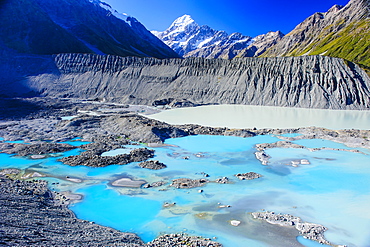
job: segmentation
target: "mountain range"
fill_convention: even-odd
[[[326,12],[322,13],[318,12],[309,17],[299,24],[290,32],[285,36],[279,31],[263,34],[253,38],[238,33],[234,33],[230,35],[223,31],[217,31],[205,25],[201,26],[196,23],[189,15],[185,15],[175,20],[167,30],[160,32],[152,31],[157,37],[182,56],[187,57],[222,58],[227,59],[231,59],[235,57],[270,57],[291,56],[314,55],[323,55],[342,58],[361,65],[364,70],[370,71],[370,21],[369,0],[352,0],[345,6],[335,5]]]
[[[345,6],[335,6],[325,13],[315,13],[284,37],[279,31],[269,33],[252,38],[239,33],[229,34],[204,26],[199,26],[191,17],[186,15],[178,19],[163,34],[162,41],[150,32],[135,18],[116,12],[108,5],[98,0],[6,0],[0,2],[0,71],[0,95],[4,97],[37,96],[104,99],[108,101],[132,104],[152,104],[156,102],[172,102],[176,105],[190,104],[245,104],[316,108],[347,109],[370,109],[370,78],[359,66],[366,70],[369,59],[369,0],[352,0]],[[175,51],[166,45],[167,41],[172,43]],[[302,56],[316,53],[316,56]],[[187,56],[202,56],[196,58]]]
[[[266,49],[274,44],[284,36],[280,31],[267,33],[253,38],[237,33],[228,34],[224,31],[218,31],[206,25],[201,26],[192,19],[190,15],[183,15],[175,20],[170,26],[169,28],[162,32],[154,31],[151,32],[180,55],[184,57],[193,57],[216,58],[232,59],[239,54],[242,53],[250,57],[257,56],[264,52]]]
[[[346,6],[335,5],[326,12],[322,13],[316,13],[306,19],[285,36],[279,31],[263,34],[253,38],[239,33],[228,34],[224,31],[219,31],[205,25],[201,26],[194,21],[189,15],[185,15],[175,20],[168,29],[162,32],[148,31],[136,18],[116,12],[107,4],[99,0],[2,0],[0,4],[0,51],[4,57],[13,57],[17,54],[49,55],[63,53],[88,53],[104,55],[130,56],[164,58],[197,57],[231,59],[235,57],[269,57],[315,55],[324,55],[342,58],[361,65],[364,70],[370,71],[370,21],[369,0],[350,0]]]

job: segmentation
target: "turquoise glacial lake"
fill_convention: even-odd
[[[290,214],[300,217],[305,221],[324,225],[329,229],[324,235],[331,243],[362,247],[370,246],[370,155],[363,153],[324,150],[312,152],[305,149],[270,149],[266,151],[272,158],[269,166],[264,166],[254,157],[254,146],[259,143],[272,143],[280,140],[278,136],[259,136],[248,138],[200,135],[166,140],[167,147],[155,148],[155,159],[167,164],[167,168],[160,170],[151,170],[140,168],[136,162],[121,166],[115,165],[102,168],[91,168],[82,166],[70,167],[56,161],[62,156],[77,155],[81,150],[77,149],[64,153],[59,157],[51,157],[40,160],[33,160],[0,153],[0,167],[25,169],[46,175],[42,179],[48,180],[52,189],[59,191],[67,191],[83,195],[84,199],[69,206],[79,218],[124,231],[137,233],[144,241],[149,241],[163,233],[185,232],[191,235],[198,235],[211,238],[216,237],[225,247],[266,246],[319,246],[318,243],[300,237],[295,230],[289,230],[250,218],[250,212],[265,210]],[[205,173],[209,175],[208,179],[214,182],[217,178],[228,177],[231,183],[223,184],[211,182],[200,188],[186,189],[178,189],[168,186],[173,179],[181,178],[202,179]],[[134,180],[144,180],[150,183],[164,180],[166,184],[160,187],[144,188],[112,187],[111,182],[119,178],[130,178]],[[300,140],[295,143],[312,147],[327,147],[352,149],[336,142],[318,140]],[[254,180],[239,180],[233,175],[254,171],[264,176]],[[296,159],[309,159],[310,165],[288,166],[289,162]],[[82,183],[68,181],[65,176],[82,179]],[[236,227],[230,224],[230,220],[238,220],[242,223]],[[171,207],[164,207],[164,203],[177,203]],[[105,155],[116,155],[119,150]],[[232,207],[219,207],[223,205],[229,205]]]

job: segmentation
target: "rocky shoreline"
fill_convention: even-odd
[[[27,181],[13,180],[0,175],[0,209],[2,217],[0,217],[0,245],[11,246],[80,246],[88,245],[91,246],[119,246],[136,247],[145,246],[144,242],[136,235],[131,233],[124,233],[114,229],[98,225],[93,222],[77,219],[73,213],[66,207],[67,203],[64,197],[55,192],[48,190],[46,181],[40,180]]]
[[[274,212],[254,212],[250,214],[256,219],[264,220],[271,224],[275,224],[286,227],[293,227],[298,230],[301,235],[305,238],[313,240],[318,242],[318,243],[327,245],[335,247],[347,247],[343,245],[338,245],[331,243],[324,238],[324,232],[328,229],[321,225],[312,223],[304,222],[299,217],[293,216],[289,214],[277,214]]]
[[[52,143],[48,143],[26,144],[22,144],[12,145],[4,143],[0,147],[2,151],[2,152],[10,154],[15,154],[18,156],[40,155],[55,153],[65,152],[77,148],[68,144]]]
[[[209,239],[181,234],[174,234],[161,236],[147,244],[142,241],[136,234],[130,233],[125,233],[111,228],[98,225],[93,222],[79,219],[67,208],[68,202],[67,197],[60,193],[51,191],[47,188],[47,182],[42,180],[23,181],[11,179],[5,174],[15,174],[20,171],[8,169],[0,172],[0,215],[0,245],[11,246],[118,246],[131,247],[177,246],[187,245],[194,246],[209,246],[220,247],[222,245]]]

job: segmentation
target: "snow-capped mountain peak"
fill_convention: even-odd
[[[193,29],[199,27],[199,25],[192,19],[190,15],[183,15],[175,20],[167,30],[169,34],[172,33],[172,34],[182,32],[186,32],[186,30]]]
[[[260,35],[254,38],[249,37],[237,32],[228,35],[225,31],[218,31],[206,25],[199,26],[189,15],[183,15],[175,20],[168,29],[162,32],[153,31],[151,32],[171,48],[180,55],[184,57],[226,58],[231,59],[237,56],[258,56],[269,47],[274,44],[284,36],[280,31]]]
[[[237,42],[239,47],[250,40],[251,38],[238,33],[234,33],[229,36],[226,32],[215,30],[206,25],[199,26],[190,15],[183,15],[175,20],[168,29],[162,32],[153,31],[151,32],[159,38],[175,51],[179,54],[186,57],[190,53],[197,50],[207,51],[201,56],[212,58],[216,58],[223,55],[219,51],[212,53],[222,47],[224,48],[234,46]]]
[[[169,28],[169,29],[178,28],[184,27],[195,23],[195,22],[190,15],[189,15],[186,14],[178,18],[173,22]]]

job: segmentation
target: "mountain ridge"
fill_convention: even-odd
[[[62,0],[58,1],[42,0],[3,0],[0,12],[0,20],[2,24],[0,27],[0,44],[20,53],[46,55],[62,53],[84,53],[107,54],[123,56],[150,56],[159,58],[180,57],[161,41],[149,32],[142,24],[132,17],[127,17],[126,20],[118,18],[118,13],[111,9],[109,5],[97,0],[92,1],[86,0]]]
[[[299,24],[289,33],[275,45],[268,49],[262,56],[270,57],[283,56],[321,55],[343,58],[361,65],[365,68],[370,66],[370,12],[369,8],[370,0],[350,0],[347,5],[343,6],[335,5],[326,12],[322,13],[318,12],[312,15]]]
[[[312,56],[269,58],[239,58],[231,60],[195,58],[177,59],[164,59],[106,56],[87,54],[61,54],[54,57],[55,70],[32,76],[26,76],[18,83],[43,96],[93,99],[98,98],[108,101],[130,104],[145,104],[150,105],[159,100],[176,99],[183,102],[192,102],[196,104],[238,104],[333,109],[370,109],[370,79],[363,70],[353,63],[346,64],[343,59],[320,56]]]

